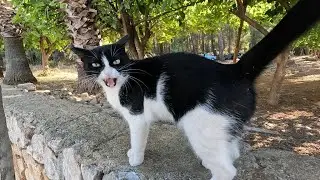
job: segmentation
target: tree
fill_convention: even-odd
[[[0,78],[3,78],[4,77],[3,73],[4,69],[4,52],[3,54],[4,50],[4,43],[2,38],[0,38]]]
[[[0,142],[0,179],[3,180],[14,180],[13,160],[12,158],[11,143],[8,134],[7,123],[6,125],[6,120],[3,107],[2,97],[1,86],[0,89],[0,137],[1,135]]]
[[[60,50],[69,44],[69,39],[67,35],[67,30],[64,22],[63,22],[65,14],[61,9],[62,4],[58,1],[44,0],[31,1],[27,0],[12,0],[13,5],[16,7],[16,13],[14,17],[14,22],[22,24],[23,30],[23,35],[25,43],[28,48],[33,48],[40,49],[42,57],[42,65],[44,71],[48,68],[48,61],[50,57],[54,50]]]
[[[133,58],[140,59],[144,58],[145,51],[147,47],[149,39],[150,39],[153,33],[152,31],[159,23],[161,18],[164,18],[175,15],[175,17],[178,21],[182,21],[186,15],[182,12],[187,8],[205,0],[191,0],[187,1],[171,0],[154,1],[152,0],[142,1],[134,0],[126,1],[118,0],[114,1],[98,0],[93,1],[99,12],[98,15],[98,24],[101,29],[106,33],[110,31],[116,32],[121,35],[128,34],[130,38],[128,42],[129,48],[129,53]]]
[[[7,61],[6,64],[6,73],[3,82],[6,84],[16,84],[20,83],[31,82],[36,83],[37,81],[33,75],[29,66],[25,53],[21,36],[21,29],[19,25],[13,24],[12,20],[14,12],[12,8],[8,4],[0,3],[0,31],[3,38],[4,39],[5,57]]]
[[[289,47],[277,56],[276,60],[277,66],[277,67],[276,71],[274,75],[270,90],[269,95],[268,103],[272,105],[277,105],[279,102],[280,93],[282,82],[284,78],[285,74],[285,69],[287,61],[289,57],[290,47]],[[247,5],[255,6],[256,4],[264,6],[269,6],[270,8],[266,12],[262,13],[264,17],[262,18],[268,18],[268,21],[276,23],[275,21],[279,20],[285,13],[290,8],[289,4],[288,4],[281,0],[271,0],[269,1],[273,1],[267,5],[263,2],[259,2],[257,3],[252,1],[250,2],[252,3]],[[267,36],[268,32],[269,31],[256,21],[252,19],[245,13],[241,12],[242,11],[238,8],[237,10],[233,10],[232,13],[237,16],[241,19],[246,22],[250,25],[255,28],[263,34]],[[262,11],[258,11],[259,14]],[[264,8],[259,8],[262,9],[266,9]]]
[[[233,63],[234,63],[238,62],[236,60],[238,56],[240,45],[241,35],[243,27],[244,21],[243,19],[240,19],[240,25],[239,25],[237,37],[236,42],[234,53],[233,59]],[[244,16],[246,12],[247,2],[246,0],[237,0],[237,5],[238,13],[241,14],[242,18]]]
[[[66,23],[72,37],[72,42],[75,46],[88,49],[91,49],[99,45],[101,37],[100,32],[95,24],[95,18],[97,14],[96,10],[91,8],[90,0],[61,0],[65,5],[64,9],[67,15]],[[95,83],[93,81],[89,80],[84,71],[82,66],[78,62],[77,66],[78,76],[77,86],[77,90],[80,94],[82,92],[95,93],[99,91],[99,86]]]

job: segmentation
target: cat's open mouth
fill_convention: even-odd
[[[109,87],[113,87],[116,86],[117,78],[107,78],[104,80],[105,84]]]

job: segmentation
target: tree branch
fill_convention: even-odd
[[[268,34],[268,30],[264,28],[264,27],[257,22],[252,19],[246,15],[241,16],[243,15],[240,12],[236,11],[231,11],[231,13],[235,15],[241,19],[242,19],[246,22],[251,26],[253,27],[263,34],[266,35]]]
[[[193,2],[186,5],[182,6],[178,8],[173,9],[159,14],[153,17],[148,18],[138,21],[133,25],[136,26],[144,22],[149,22],[149,21],[157,19],[163,16],[168,14],[182,9],[187,7],[192,6],[200,2],[202,2],[202,0],[198,0],[200,1]]]

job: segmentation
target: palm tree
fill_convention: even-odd
[[[94,9],[90,8],[90,0],[63,0],[60,2],[66,3],[66,7],[65,10],[67,14],[67,19],[66,21],[68,29],[69,30],[73,40],[73,44],[78,47],[84,48],[91,49],[99,45],[101,37],[98,29],[95,25],[95,17],[98,12]],[[81,65],[78,65],[78,74],[77,91],[80,92],[96,93],[100,88],[91,81],[88,81]]]
[[[0,31],[2,38],[3,36],[5,51],[6,67],[6,71],[3,83],[8,84],[17,84],[21,83],[30,82],[36,83],[37,81],[33,75],[29,66],[24,49],[21,34],[22,31],[19,25],[12,23],[12,17],[14,16],[14,12],[8,3],[0,2]]]

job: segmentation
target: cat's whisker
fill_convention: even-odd
[[[128,70],[123,70],[120,72],[128,74],[132,73],[133,75],[134,73],[138,74],[138,73],[147,75],[152,76],[151,74],[145,71],[138,69],[126,69]]]
[[[139,69],[126,69],[128,70],[123,70],[124,72],[129,71],[139,71],[149,75],[152,76],[151,74],[146,71]]]
[[[120,71],[131,66],[135,64],[135,62],[130,62],[132,63],[129,63],[118,69],[118,71]]]
[[[132,76],[129,76],[132,78],[138,81],[144,85],[148,90],[149,88],[148,87],[144,82],[137,78]]]
[[[129,76],[129,80],[130,79],[134,82],[140,87],[141,93],[143,93],[143,89],[140,85],[138,81],[137,81],[133,78],[131,77],[133,76]]]
[[[111,56],[114,56],[114,52],[116,48],[115,48],[113,44],[111,46],[110,52]]]

